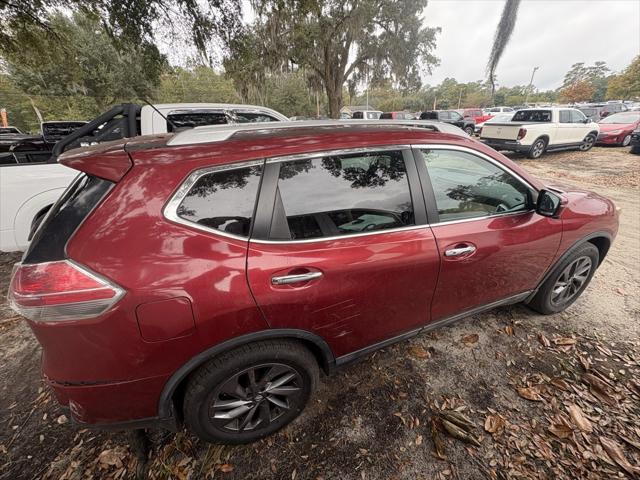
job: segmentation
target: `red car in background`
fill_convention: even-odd
[[[626,147],[630,144],[633,131],[640,125],[640,111],[626,111],[610,115],[598,122],[600,128],[600,132],[597,138],[597,144],[608,145],[614,145]]]
[[[485,122],[494,116],[493,115],[485,114],[481,108],[469,108],[467,109],[460,110],[460,112],[465,119],[472,119],[476,124]]]
[[[80,173],[40,225],[11,282],[9,296],[12,307],[27,320],[43,349],[42,368],[47,382],[78,423],[142,428],[153,424],[173,429],[181,419],[202,440],[229,443],[246,443],[271,434],[289,423],[304,409],[319,378],[319,369],[329,371],[385,346],[497,306],[523,302],[544,315],[563,311],[579,298],[606,255],[618,229],[618,212],[612,201],[593,193],[569,187],[548,186],[501,154],[443,122],[358,120],[339,122],[281,122],[196,128],[178,133],[127,139],[66,152],[59,161]]]

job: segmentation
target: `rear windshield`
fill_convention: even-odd
[[[168,132],[172,132],[177,129],[186,128],[192,128],[201,126],[227,124],[228,122],[227,116],[224,112],[209,110],[195,110],[193,111],[176,111],[172,112],[167,116],[168,120],[167,128]]]
[[[529,109],[527,110],[521,110],[515,113],[514,118],[513,116],[512,121],[516,122],[520,121],[529,122],[552,122],[552,112],[549,110],[537,110]]]
[[[30,264],[61,260],[66,259],[65,248],[66,244],[73,234],[83,221],[100,202],[113,184],[112,182],[82,173],[76,178],[53,206],[38,228],[23,258],[23,263]]]

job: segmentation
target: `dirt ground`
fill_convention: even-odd
[[[501,308],[380,351],[324,379],[306,411],[293,424],[276,435],[248,446],[233,447],[205,444],[186,433],[150,432],[150,451],[146,462],[137,457],[132,433],[74,430],[39,377],[39,348],[28,327],[4,305],[0,305],[0,480],[31,479],[133,478],[137,476],[155,479],[377,479],[640,478],[640,157],[615,148],[595,148],[588,153],[572,152],[548,154],[536,162],[513,155],[526,169],[541,177],[584,186],[611,197],[622,210],[619,236],[586,293],[564,313],[543,317],[522,306]],[[4,299],[11,267],[17,255],[0,255],[1,295]]]

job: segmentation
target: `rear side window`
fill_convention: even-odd
[[[65,251],[66,244],[73,234],[83,221],[101,201],[114,183],[90,175],[80,174],[72,183],[49,212],[35,234],[23,259],[25,264],[62,260],[66,258]]]
[[[204,173],[196,174],[197,178],[179,204],[176,211],[177,216],[184,220],[212,229],[234,235],[245,237],[249,237],[256,199],[262,173],[262,162],[254,165],[241,167],[223,167]]]
[[[227,116],[224,112],[216,111],[175,111],[168,114],[167,131],[171,132],[181,128],[191,128],[200,126],[225,124],[228,123]]]
[[[521,110],[516,112],[512,120],[512,121],[517,122],[525,121],[526,122],[551,122],[552,118],[551,110],[538,110],[528,109],[526,110]]]
[[[339,236],[383,230],[415,225],[413,207],[402,151],[386,151],[332,156],[283,162],[280,165],[278,187],[282,208],[282,214],[286,217],[289,233],[288,239],[306,239]]]
[[[384,112],[386,113],[381,114],[380,119],[392,119],[393,117],[392,113],[388,112]]]
[[[243,112],[235,111],[235,120],[239,123],[248,123],[271,122],[278,121],[277,119],[269,115],[264,113],[250,112]]]

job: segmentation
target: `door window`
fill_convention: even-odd
[[[572,121],[571,115],[571,111],[567,110],[561,110],[559,113],[559,123],[571,123]]]
[[[421,149],[433,188],[440,221],[451,221],[472,218],[478,218],[501,214],[528,210],[530,193],[528,188],[514,176],[490,162],[470,153],[455,150]]]
[[[282,162],[280,166],[278,185],[280,199],[275,203],[282,206],[282,214],[286,219],[290,239],[306,239],[357,234],[415,225],[413,206],[402,151],[385,151],[331,156]]]
[[[581,112],[577,110],[572,110],[570,111],[571,115],[571,119],[572,123],[584,123],[586,116]]]
[[[265,113],[253,112],[249,112],[235,111],[235,120],[239,123],[248,123],[271,122],[278,121],[277,119]]]
[[[254,206],[262,171],[262,164],[251,166],[213,171],[200,176],[191,187],[177,208],[178,217],[196,224],[231,234],[248,237],[254,210]]]
[[[453,111],[451,112],[449,112],[449,118],[453,121],[459,121],[463,120],[463,116],[458,113]]]

